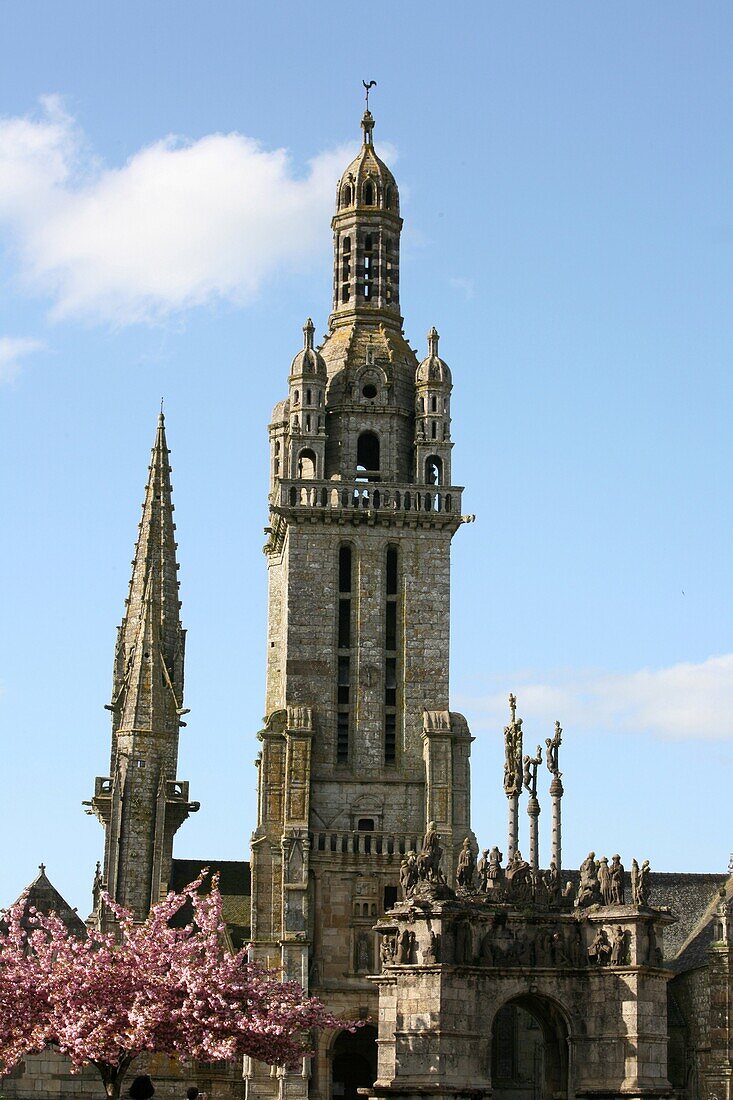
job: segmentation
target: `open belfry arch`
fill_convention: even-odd
[[[422,363],[404,337],[400,309],[399,255],[402,223],[397,183],[373,145],[374,119],[367,108],[362,120],[363,145],[338,182],[333,228],[333,301],[326,339],[316,348],[312,321],[305,323],[303,346],[291,364],[287,398],[275,407],[270,426],[270,517],[265,548],[269,577],[266,720],[260,735],[258,819],[252,842],[252,933],[255,958],[277,965],[343,1016],[377,1017],[377,992],[366,978],[377,966],[375,922],[398,898],[400,860],[419,844],[428,819],[436,820],[451,867],[469,828],[469,757],[471,737],[465,719],[449,710],[450,543],[461,524],[461,489],[451,481],[450,371],[438,353],[438,333],[432,329]],[[354,1083],[338,1078],[349,1059],[347,1039],[336,1046],[324,1035],[309,1073],[275,1073],[254,1063],[246,1068],[248,1097],[345,1095]],[[368,1061],[362,1038],[352,1060]]]

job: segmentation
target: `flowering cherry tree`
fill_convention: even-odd
[[[0,1074],[8,1073],[25,1055],[53,1046],[70,1058],[73,1073],[90,1063],[99,1070],[107,1098],[117,1100],[125,1073],[138,1054],[153,1052],[211,1061],[249,1056],[271,1064],[295,1065],[307,1051],[310,1029],[355,1027],[332,1016],[317,999],[307,997],[297,982],[281,982],[276,974],[247,961],[246,949],[232,955],[224,945],[221,899],[215,878],[210,894],[199,895],[200,879],[154,907],[145,923],[135,924],[131,913],[105,897],[105,903],[117,919],[116,931],[107,934],[92,930],[84,941],[71,934],[57,915],[30,910],[29,923],[23,897],[6,914],[0,937]],[[171,921],[190,900],[192,919],[184,928],[171,927]]]

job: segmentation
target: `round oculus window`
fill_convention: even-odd
[[[362,391],[363,396],[368,399],[374,399],[377,395],[377,388],[373,383],[368,383],[363,386]]]

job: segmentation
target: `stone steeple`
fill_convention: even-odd
[[[463,523],[462,488],[451,480],[450,370],[438,354],[438,335],[433,329],[422,364],[403,334],[399,303],[399,195],[395,177],[374,151],[372,114],[362,118],[363,145],[338,182],[334,217],[334,292],[326,339],[316,348],[310,321],[289,373],[287,396],[274,407],[270,425],[270,489],[266,552],[269,577],[266,720],[260,734],[258,820],[252,843],[252,955],[325,998],[335,1012],[377,1016],[376,998],[366,976],[376,971],[373,920],[399,896],[401,860],[419,847],[429,821],[444,853],[444,874],[452,881],[458,855],[469,833],[470,733],[465,718],[449,709],[450,541]],[[287,1074],[281,1090],[266,1068],[252,1064],[246,1094],[254,1100],[306,1100],[309,1080],[300,1072]],[[338,1059],[321,1043],[314,1062],[311,1097],[332,1095],[326,1082]]]
[[[112,714],[112,739],[109,777],[98,777],[90,807],[105,827],[106,835],[102,881],[116,901],[131,908],[141,920],[168,888],[174,832],[197,805],[188,801],[188,783],[176,780],[179,732],[183,713],[184,655],[185,632],[181,625],[170,474],[163,413],[159,415],[124,618],[118,630],[114,667],[112,700],[108,707]]]

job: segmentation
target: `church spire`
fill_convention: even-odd
[[[153,447],[125,614],[119,632],[117,659],[115,669],[112,706],[118,725],[133,729],[153,718],[151,707],[156,703],[157,719],[161,718],[160,706],[165,704],[165,694],[158,690],[164,682],[168,688],[175,709],[182,707],[183,681],[184,632],[180,620],[179,586],[169,460],[164,415],[161,410]],[[144,660],[160,665],[160,676],[151,681],[149,691],[142,675]]]
[[[175,534],[169,460],[164,416],[161,410],[154,441],[124,617],[118,631],[113,680],[111,757],[109,778],[98,778],[91,808],[107,829],[103,879],[113,898],[131,908],[141,920],[165,890],[170,874],[173,834],[197,803],[188,803],[188,784],[176,780],[179,730],[183,713],[184,650],[185,634],[180,621]]]

